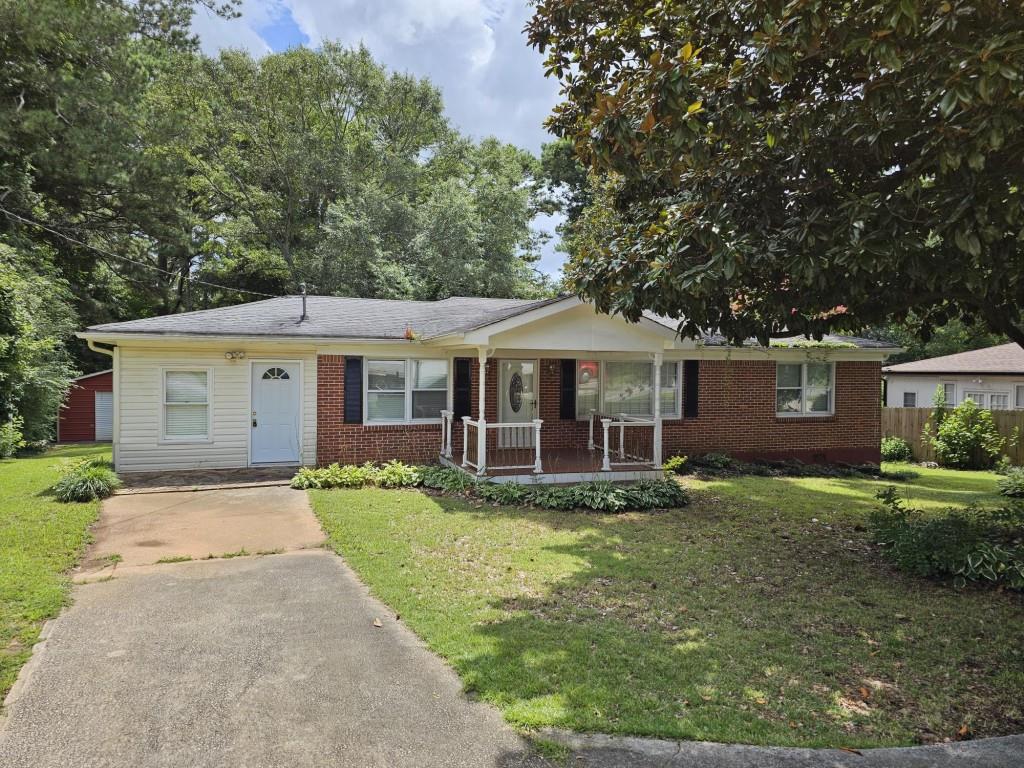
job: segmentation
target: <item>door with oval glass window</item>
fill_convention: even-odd
[[[251,462],[255,464],[272,463],[299,463],[300,455],[299,422],[300,406],[299,367],[298,363],[275,362],[271,363],[252,363]]]
[[[499,360],[499,409],[498,418],[501,423],[524,423],[524,429],[502,429],[498,431],[498,446],[502,448],[532,448],[534,444],[534,437],[532,429],[525,427],[538,417],[536,389],[536,361],[528,360]]]

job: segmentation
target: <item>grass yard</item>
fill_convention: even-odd
[[[510,722],[524,728],[552,726],[588,731],[763,744],[858,747],[910,744],[954,737],[964,724],[975,737],[1024,731],[1024,599],[1017,595],[951,587],[904,576],[881,560],[863,527],[881,483],[860,480],[745,478],[685,482],[694,490],[691,507],[667,513],[601,515],[496,507],[409,491],[313,491],[310,496],[334,546],[380,598],[458,671],[469,691],[500,708]],[[992,474],[922,470],[919,478],[900,485],[915,502],[928,506],[998,499]]]
[[[96,519],[100,503],[62,504],[45,492],[58,478],[57,467],[62,461],[109,455],[109,446],[63,446],[30,458],[0,460],[0,701],[5,696],[30,653],[43,621],[56,615],[66,601],[69,586],[65,573],[75,564],[88,540],[87,527]]]

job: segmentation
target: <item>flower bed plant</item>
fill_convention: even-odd
[[[451,495],[471,496],[490,503],[506,505],[528,505],[557,510],[579,509],[606,512],[681,507],[688,502],[686,492],[676,482],[664,480],[643,480],[630,485],[617,485],[603,480],[566,486],[526,485],[515,483],[496,483],[479,481],[466,473],[455,468],[436,466],[415,467],[395,460],[378,467],[370,462],[361,466],[333,464],[323,468],[301,468],[292,480],[291,487],[300,489],[355,488],[373,486],[385,488],[421,487]]]
[[[52,489],[55,496],[62,502],[86,502],[109,497],[117,488],[121,487],[121,482],[113,470],[113,464],[107,459],[89,459],[66,466],[62,471],[62,476]]]
[[[708,453],[692,457],[672,456],[664,462],[665,468],[679,474],[691,474],[707,476],[735,476],[750,475],[770,477],[812,477],[882,479],[893,481],[904,481],[915,477],[916,473],[909,471],[887,471],[874,464],[819,464],[805,463],[798,460],[773,461],[761,460],[748,462],[739,460],[724,453]]]

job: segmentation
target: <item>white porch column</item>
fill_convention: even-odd
[[[591,408],[588,420],[588,450],[594,450],[595,445],[594,440],[594,423],[596,416],[596,411]]]
[[[612,420],[607,418],[603,418],[601,419],[603,431],[603,454],[602,471],[610,471],[611,467],[609,453],[609,430]]]
[[[656,468],[660,468],[662,464],[662,427],[661,404],[661,372],[663,357],[663,353],[654,353],[653,385],[654,389],[653,410],[654,425],[653,430],[653,463]]]
[[[533,472],[536,473],[542,473],[541,446],[541,429],[543,420],[539,419],[534,419],[533,422],[535,430],[535,464]]]
[[[468,461],[468,423],[470,420],[470,416],[462,416],[463,426],[463,447],[462,466],[465,467]]]
[[[478,444],[478,474],[483,474],[486,467],[486,377],[487,349],[482,347],[478,349],[478,364],[479,368],[478,385],[478,432],[477,436]]]

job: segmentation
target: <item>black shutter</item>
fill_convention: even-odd
[[[362,371],[363,357],[346,357],[344,372],[344,422],[356,424],[363,422],[363,378]]]
[[[684,403],[683,413],[684,417],[698,417],[699,371],[699,361],[695,360],[686,360],[683,365],[684,387]]]
[[[455,358],[454,365],[453,404],[454,418],[458,420],[465,416],[471,416],[471,358]]]
[[[576,419],[576,359],[561,359],[560,409],[560,419]]]

